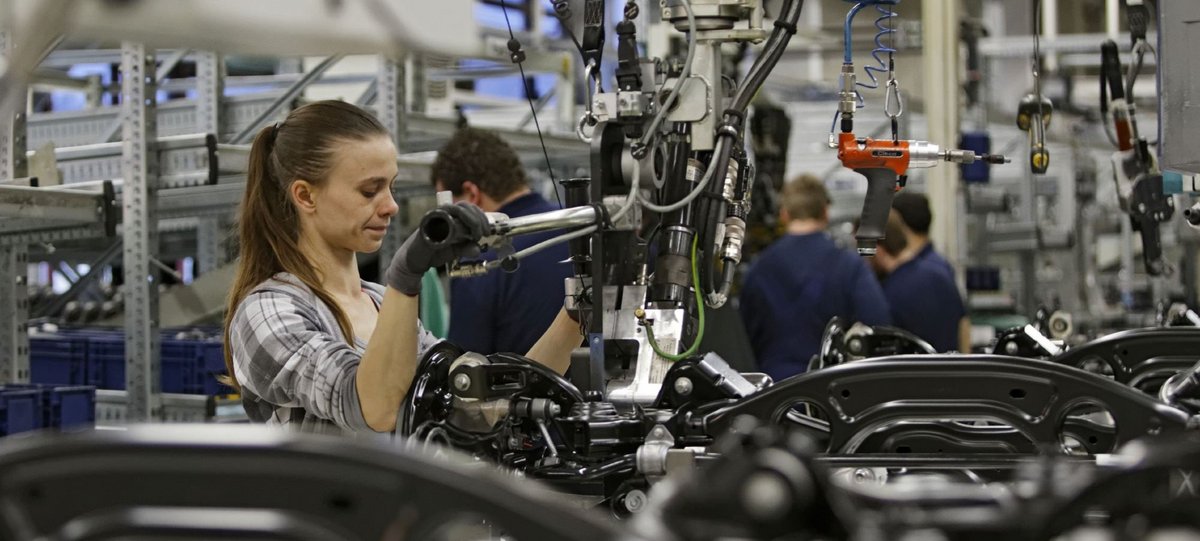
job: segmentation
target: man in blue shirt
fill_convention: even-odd
[[[921,250],[914,251],[908,244],[904,222],[898,210],[892,210],[886,230],[887,238],[879,243],[872,265],[880,275],[894,325],[910,332],[930,343],[938,351],[970,351],[970,325],[962,299],[948,264],[926,245],[927,255],[923,257]]]
[[[555,319],[563,305],[565,293],[564,280],[572,274],[566,242],[521,259],[519,268],[513,273],[496,270],[482,276],[451,279],[449,340],[468,350],[482,353],[505,352],[526,353]],[[510,146],[494,133],[468,127],[459,130],[441,149],[432,165],[431,180],[437,191],[449,190],[457,201],[470,202],[486,212],[499,212],[515,218],[560,208],[531,190],[518,156]],[[515,236],[512,247],[518,251],[553,237],[561,232],[552,232]],[[484,256],[495,257],[493,252]]]
[[[777,381],[805,371],[812,356],[818,353],[825,326],[835,316],[850,321],[859,321],[869,325],[885,325],[891,323],[885,298],[879,284],[865,262],[857,254],[838,248],[826,233],[830,200],[827,190],[820,180],[810,175],[803,175],[784,186],[781,195],[781,222],[787,224],[787,234],[761,253],[746,275],[740,296],[740,311],[760,368]]]
[[[907,243],[905,257],[914,257],[934,263],[934,266],[949,274],[953,282],[955,273],[949,262],[936,252],[929,239],[929,231],[932,220],[932,216],[928,199],[925,194],[905,190],[895,195],[893,199],[893,209],[898,213],[901,219]]]

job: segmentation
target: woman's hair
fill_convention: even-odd
[[[371,114],[351,104],[339,101],[328,100],[307,104],[292,111],[283,122],[268,126],[259,131],[251,146],[245,189],[238,222],[240,253],[235,281],[228,297],[224,322],[224,346],[227,374],[223,382],[238,389],[230,344],[230,325],[240,303],[255,287],[282,271],[295,276],[308,287],[330,308],[347,340],[353,340],[352,328],[345,313],[322,286],[320,273],[299,249],[299,216],[289,196],[290,185],[299,178],[318,185],[325,181],[332,166],[336,145],[342,142],[355,142],[388,135],[386,128]]]

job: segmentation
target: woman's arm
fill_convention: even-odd
[[[382,432],[392,430],[395,426],[402,403],[416,375],[420,337],[418,333],[419,295],[423,276],[430,269],[464,257],[479,255],[478,241],[483,235],[487,220],[482,210],[469,203],[439,206],[444,218],[453,222],[464,236],[451,242],[433,244],[419,230],[414,231],[396,252],[385,274],[387,285],[374,332],[369,341],[356,377],[357,390],[364,418],[371,429]]]
[[[550,368],[559,374],[565,374],[570,365],[570,358],[572,351],[580,346],[584,338],[580,330],[580,325],[569,317],[565,309],[562,309],[546,331],[527,353],[527,357]]]
[[[417,367],[419,302],[416,296],[408,296],[390,287],[385,290],[374,332],[369,341],[356,374],[356,381],[360,403],[365,420],[371,429],[380,432],[390,431],[395,427],[400,407],[414,379]]]

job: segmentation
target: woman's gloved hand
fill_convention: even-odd
[[[409,296],[419,295],[422,277],[427,270],[447,264],[458,259],[478,257],[480,253],[477,243],[484,235],[488,223],[485,213],[477,207],[468,203],[459,203],[454,205],[444,205],[439,208],[448,214],[467,234],[467,238],[460,239],[456,242],[436,246],[427,241],[419,228],[412,233],[395,254],[386,272],[387,285]]]

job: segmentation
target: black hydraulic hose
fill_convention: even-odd
[[[736,265],[731,259],[723,259],[723,265],[721,281],[718,286],[717,290],[717,294],[723,297],[728,297],[730,291],[732,287],[733,282],[736,269]]]
[[[717,227],[724,217],[724,201],[722,194],[730,158],[731,144],[725,145],[726,150],[713,156],[710,167],[714,168],[713,177],[699,201],[700,205],[698,214],[702,217],[699,245],[700,257],[703,264],[699,265],[701,285],[706,294],[715,292],[712,268],[714,264],[712,250],[716,241],[715,237]]]
[[[739,169],[737,181],[734,187],[734,201],[741,202],[729,206],[725,215],[726,223],[726,234],[729,235],[729,229],[735,221],[730,223],[730,219],[740,220],[743,228],[748,218],[748,209],[746,208],[747,194],[750,188],[752,168],[744,165],[748,158],[740,152],[738,158],[744,166]],[[722,298],[727,298],[732,287],[738,261],[730,257],[726,254],[722,254],[722,278],[717,287],[717,295]],[[744,230],[738,235],[744,235]]]
[[[792,35],[795,31],[803,6],[804,0],[790,0],[785,3],[775,24],[775,28],[763,49],[763,53],[759,56],[749,70],[747,76],[737,90],[734,97],[730,108],[740,111],[744,111],[767,77],[771,72],[782,56]]]
[[[734,129],[722,129],[717,137],[734,137],[741,129],[745,111],[753,97],[781,58],[795,29],[803,7],[803,0],[787,0],[763,51],[751,67],[746,77],[737,89],[724,118],[726,126]],[[710,166],[716,168],[706,192],[712,196],[698,201],[698,214],[706,219],[704,227],[701,231],[700,246],[706,264],[701,267],[701,280],[703,288],[709,293],[715,292],[712,253],[717,224],[724,216],[724,202],[720,199],[733,147],[733,142],[723,146],[722,152],[714,156]]]

